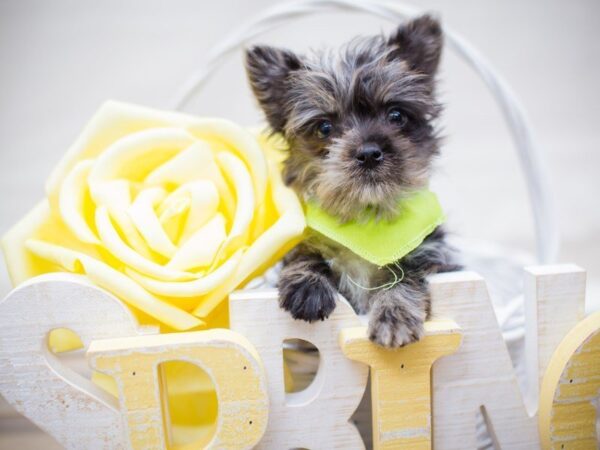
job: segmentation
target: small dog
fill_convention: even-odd
[[[289,155],[284,164],[284,179],[304,200],[316,200],[323,209],[343,222],[365,220],[367,211],[382,219],[392,219],[403,213],[398,208],[399,200],[410,193],[427,186],[433,157],[438,154],[439,140],[434,123],[442,109],[435,96],[435,77],[443,46],[443,34],[439,21],[426,14],[402,25],[389,37],[379,36],[353,40],[337,54],[327,51],[303,57],[286,50],[257,45],[246,52],[246,67],[252,89],[273,131],[282,133],[290,144]],[[445,243],[443,230],[438,227],[418,248],[384,270],[368,262],[344,247],[315,232],[309,232],[303,242],[285,257],[279,283],[281,307],[290,312],[294,318],[310,321],[327,318],[335,308],[337,291],[344,295],[359,313],[370,313],[369,338],[384,347],[400,347],[421,338],[424,332],[423,325],[430,312],[430,299],[426,278],[429,274],[456,269],[450,247]],[[400,277],[401,281],[386,289],[379,288]]]

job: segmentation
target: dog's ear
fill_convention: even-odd
[[[411,69],[433,76],[437,70],[442,51],[443,43],[443,32],[439,21],[430,15],[423,15],[408,22],[400,26],[389,38],[388,44],[397,48],[392,52],[393,56],[403,59],[408,63]]]
[[[286,121],[284,108],[288,89],[288,81],[290,73],[301,68],[300,58],[290,51],[266,46],[254,46],[246,51],[245,65],[252,89],[270,124],[274,131],[282,132]]]

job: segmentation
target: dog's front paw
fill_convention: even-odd
[[[304,320],[308,322],[326,319],[333,311],[336,305],[337,291],[329,280],[324,275],[309,271],[286,271],[285,268],[278,283],[279,291],[279,299],[281,308],[289,312],[294,319]]]
[[[372,309],[369,320],[368,333],[370,340],[381,346],[388,348],[394,348],[401,347],[421,339],[424,333],[424,319],[423,315],[417,314],[411,314],[402,304],[391,304],[377,305]]]

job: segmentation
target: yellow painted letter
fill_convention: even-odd
[[[166,448],[168,440],[164,431],[158,365],[166,361],[183,360],[196,364],[207,372],[215,385],[219,404],[216,432],[211,441],[203,448],[247,449],[258,443],[265,431],[268,419],[268,397],[264,369],[256,351],[242,335],[228,330],[211,330],[205,331],[92,341],[88,352],[89,364],[97,370],[115,378],[119,389],[120,404],[132,448],[145,450]]]
[[[364,327],[343,330],[340,335],[340,344],[345,355],[350,359],[368,364],[371,368],[371,382],[374,450],[399,448],[430,449],[432,440],[431,425],[431,386],[430,381],[431,367],[435,360],[445,355],[454,353],[461,343],[461,335],[458,327],[454,322],[447,320],[431,321],[425,324],[426,336],[420,341],[399,349],[390,350],[378,346],[369,341]]]
[[[600,311],[586,318],[571,330],[557,348],[551,359],[543,379],[540,395],[539,422],[541,442],[544,449],[591,449],[597,447],[596,420],[596,409],[593,403],[600,393]]]

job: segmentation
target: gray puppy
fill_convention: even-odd
[[[326,51],[300,56],[284,49],[257,45],[246,52],[246,65],[250,83],[273,131],[284,134],[290,146],[289,155],[284,165],[284,180],[305,200],[315,201],[328,213],[343,222],[368,220],[374,216],[382,220],[393,220],[403,213],[398,207],[402,198],[428,185],[432,160],[438,154],[439,142],[434,123],[441,109],[435,95],[435,77],[443,46],[443,35],[439,22],[426,14],[402,25],[389,37],[379,36],[355,39],[336,53]],[[430,311],[430,298],[426,278],[429,274],[456,269],[442,229],[438,227],[414,250],[400,260],[382,268],[363,259],[348,249],[320,234],[309,230],[304,241],[286,256],[279,284],[281,306],[295,317],[309,322],[328,317],[335,307],[337,291],[341,292],[359,313],[370,312],[369,331],[370,339],[385,347],[399,347],[419,339],[423,336],[423,324]]]

